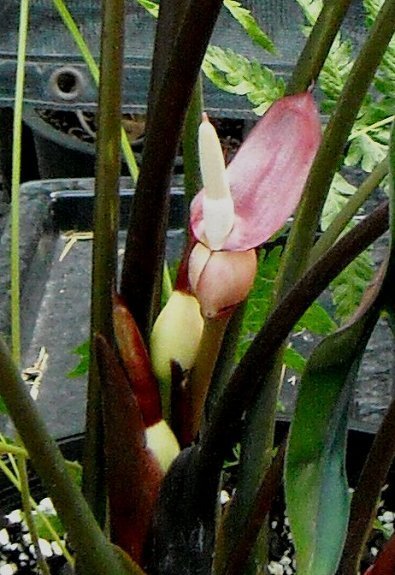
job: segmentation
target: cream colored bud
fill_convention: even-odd
[[[144,430],[147,444],[147,448],[153,452],[163,472],[166,473],[171,464],[180,452],[180,448],[177,440],[173,432],[164,419]]]
[[[193,366],[199,345],[203,328],[204,321],[201,315],[199,303],[194,295],[175,290],[160,313],[153,327],[150,339],[150,352],[153,370],[160,383],[163,409],[166,418],[169,414],[171,375],[171,364],[172,360],[177,362],[183,370],[188,370]]]

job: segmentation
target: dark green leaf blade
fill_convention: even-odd
[[[343,328],[330,335],[319,344],[310,357],[303,375],[289,442],[286,465],[286,495],[289,518],[296,548],[298,570],[305,575],[333,575],[338,565],[346,533],[350,501],[344,467],[348,409],[354,382],[363,353],[379,314],[382,274],[365,299],[353,320]]]

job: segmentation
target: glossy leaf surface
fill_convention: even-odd
[[[350,501],[345,470],[345,457],[348,409],[353,389],[353,385],[364,350],[379,314],[382,273],[375,285],[367,295],[354,319],[345,327],[330,335],[315,349],[308,362],[302,380],[291,430],[286,463],[286,495],[289,518],[296,548],[298,572],[308,575],[331,575],[335,573],[340,557],[346,533]]]

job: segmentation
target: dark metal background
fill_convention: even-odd
[[[78,108],[96,109],[96,89],[73,42],[53,6],[51,0],[31,0],[25,91],[26,103],[47,108],[72,109]],[[280,52],[274,57],[253,44],[235,20],[223,9],[212,39],[212,44],[227,47],[272,66],[276,71],[286,74],[296,59],[304,41],[301,29],[303,17],[296,0],[244,0],[242,5],[251,9],[258,22],[274,41]],[[154,35],[155,20],[133,0],[127,0],[124,95],[124,110],[139,112],[145,108]],[[14,88],[19,7],[19,0],[2,0],[0,7],[0,106],[12,106]],[[100,38],[100,0],[68,0],[67,4],[94,55],[98,55]],[[215,110],[217,115],[229,117],[247,117],[252,106],[245,99],[219,91],[206,81],[205,91],[206,107],[211,113]],[[346,34],[359,42],[364,33],[362,9],[362,2],[355,0],[345,23]],[[71,93],[60,94],[55,78],[65,67],[76,73],[76,85]]]

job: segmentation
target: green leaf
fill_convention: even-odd
[[[334,331],[337,327],[336,323],[329,314],[318,302],[314,302],[312,305],[302,317],[295,327],[296,331],[303,329],[307,329],[313,333],[320,335],[327,335]]]
[[[283,78],[277,78],[272,70],[253,60],[252,61],[228,48],[224,49],[217,46],[210,45],[207,50],[205,58],[203,62],[202,69],[206,76],[214,85],[220,89],[236,95],[245,95],[254,106],[262,113],[276,100],[283,96],[285,91],[285,84]]]
[[[84,375],[88,373],[89,364],[90,346],[89,339],[75,348],[72,352],[73,353],[80,356],[80,360],[76,367],[71,370],[67,375],[68,377],[72,378],[79,377]]]
[[[267,34],[262,30],[250,11],[242,6],[241,3],[235,0],[224,0],[224,5],[247,33],[251,40],[260,46],[265,50],[272,53],[277,52],[274,44]]]
[[[377,164],[385,158],[387,154],[387,146],[373,138],[372,134],[364,133],[352,139],[347,157],[345,159],[345,164],[349,166],[354,166],[360,164],[363,170],[367,172],[371,172]]]
[[[266,318],[271,306],[274,283],[279,266],[282,250],[282,246],[277,246],[270,250],[262,250],[258,264],[258,269],[254,285],[247,302],[244,318],[240,334],[240,341],[237,352],[237,362],[244,355],[252,340],[261,327]],[[314,302],[295,327],[294,331],[305,329],[319,335],[326,335],[336,329],[337,325],[324,308],[318,302]],[[285,365],[297,371],[302,371],[304,358],[293,350],[286,352]]]
[[[342,323],[352,315],[360,303],[363,293],[373,277],[373,264],[371,254],[369,249],[359,255],[331,284],[332,298],[336,308],[335,315]]]
[[[353,389],[353,385],[364,350],[379,315],[378,289],[360,311],[354,322],[330,335],[317,346],[310,358],[303,374],[294,417],[291,427],[285,472],[287,509],[296,550],[298,573],[305,575],[332,575],[336,572],[346,534],[350,501],[345,471],[345,457],[348,409]]]
[[[55,511],[45,511],[41,510],[40,514],[34,513],[33,518],[37,531],[39,537],[51,541],[55,540],[55,539],[48,527],[43,517],[45,515],[46,520],[50,523],[55,532],[61,537],[65,535],[65,530],[58,516]]]
[[[322,214],[320,223],[322,231],[326,230],[332,222],[336,216],[342,209],[348,201],[348,196],[353,195],[356,190],[355,186],[349,184],[341,174],[336,173],[326,200]]]
[[[287,368],[292,369],[301,375],[305,367],[306,363],[306,359],[298,352],[292,347],[287,347],[284,353],[283,360]]]
[[[139,4],[144,8],[153,16],[156,18],[158,17],[159,9],[159,4],[156,2],[149,0],[137,0],[138,4]]]

